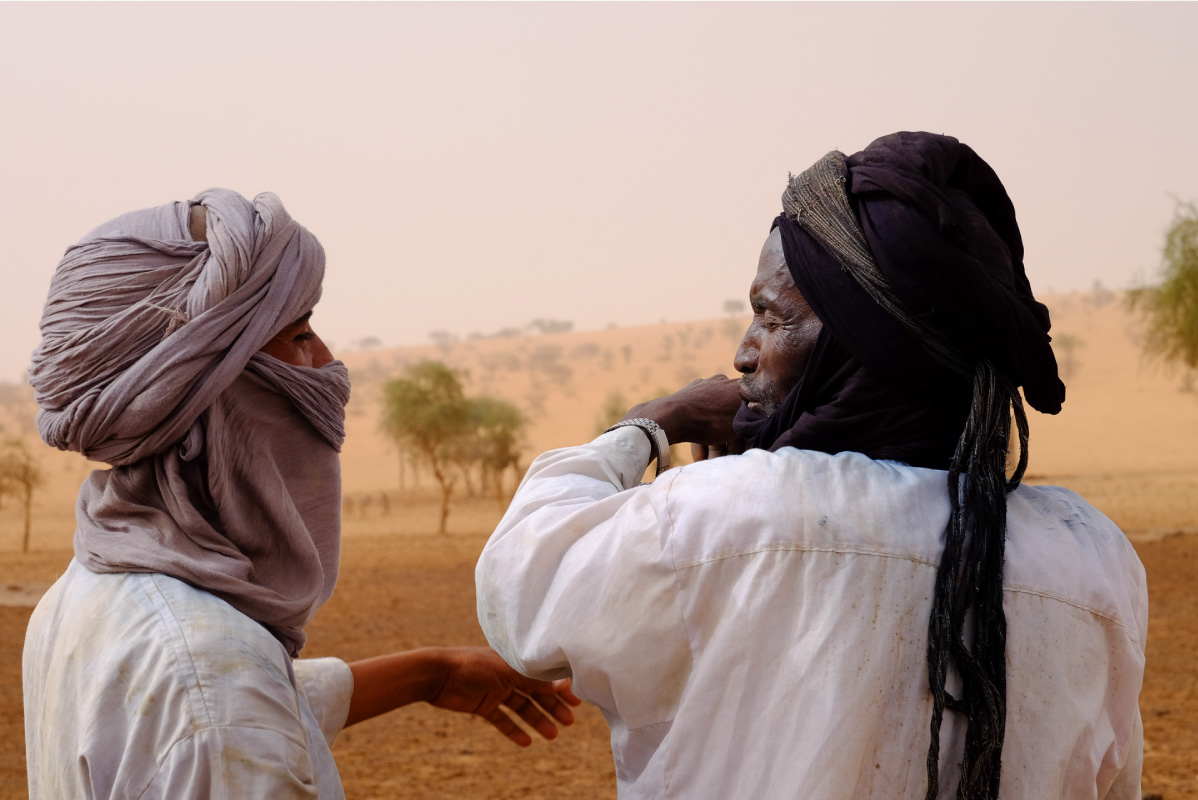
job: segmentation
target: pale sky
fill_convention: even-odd
[[[38,339],[37,325],[51,275],[64,249],[92,227],[124,211],[187,198],[209,186],[278,194],[294,217],[319,236],[330,256],[324,296],[313,322],[326,339],[341,347],[369,334],[389,345],[426,343],[432,330],[489,332],[540,317],[570,319],[581,329],[716,317],[729,297],[744,298],[787,177],[834,148],[852,154],[880,135],[908,128],[948,133],[971,145],[1003,178],[1020,217],[1032,285],[1041,292],[1088,288],[1096,279],[1115,289],[1154,274],[1176,197],[1198,200],[1198,4],[481,4],[2,4],[0,8],[0,225],[5,263],[0,301],[0,380],[18,380]]]

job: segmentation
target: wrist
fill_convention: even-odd
[[[680,425],[676,411],[676,403],[672,402],[671,397],[667,396],[645,402],[633,407],[624,417],[622,421],[637,418],[649,419],[656,423],[662,430],[671,444],[686,440],[679,429]]]
[[[670,467],[670,443],[664,431],[656,421],[647,417],[628,417],[618,422],[604,432],[610,432],[622,428],[636,428],[647,437],[650,448],[649,462],[657,461],[656,475],[659,475]]]
[[[418,685],[418,696],[422,702],[434,703],[441,694],[454,669],[454,661],[451,647],[421,647],[413,652],[419,656],[420,662],[420,675]]]
[[[393,653],[350,663],[349,667],[353,678],[353,690],[346,722],[347,726],[411,703],[434,701],[443,690],[451,673],[451,660],[447,654],[447,648],[435,648],[431,647]]]

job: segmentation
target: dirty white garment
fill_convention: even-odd
[[[329,745],[345,723],[354,682],[347,663],[335,658],[291,660],[282,644],[263,627],[213,595],[158,573],[93,574],[75,561],[47,593],[33,613],[26,635],[23,663],[27,759],[31,800],[58,798],[322,798],[345,797]]]
[[[835,456],[790,448],[726,457],[669,471],[650,486],[635,488],[650,455],[645,435],[625,427],[580,447],[552,451],[537,458],[481,557],[476,572],[479,620],[492,646],[520,671],[537,678],[573,677],[575,694],[601,707],[610,726],[620,798],[924,798],[931,705],[926,664],[928,617],[949,509],[945,473],[843,453]],[[1142,734],[1137,702],[1143,677],[1148,603],[1144,571],[1131,545],[1115,525],[1073,493],[1060,488],[1023,486],[1009,497],[1004,602],[1008,622],[1007,715],[1001,786],[1002,798],[1139,798]],[[965,732],[958,715],[946,711],[942,732],[941,797],[954,797]]]

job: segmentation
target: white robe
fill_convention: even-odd
[[[345,798],[329,745],[346,721],[354,682],[347,663],[335,658],[291,660],[282,645],[266,629],[211,594],[161,574],[92,574],[74,560],[32,614],[22,655],[29,796],[32,800],[150,798]]]
[[[853,452],[835,456],[792,449],[721,458],[666,472],[651,486],[636,488],[650,453],[645,435],[625,427],[583,446],[549,452],[537,458],[481,557],[476,572],[479,620],[492,646],[520,671],[537,678],[573,676],[575,693],[600,707],[609,723],[620,798],[923,798],[930,712],[926,659],[928,617],[949,509],[945,473],[869,459]],[[1001,786],[1002,798],[1138,798],[1143,741],[1137,702],[1143,676],[1147,618],[1146,576],[1133,548],[1117,527],[1074,493],[1060,488],[1023,486],[1009,497],[1004,602],[1008,622],[1006,731]],[[954,797],[965,730],[957,714],[946,712],[942,731],[941,798]]]

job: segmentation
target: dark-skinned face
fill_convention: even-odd
[[[284,328],[263,347],[260,351],[292,365],[319,368],[334,360],[328,348],[312,329],[310,322],[311,311],[298,320]]]
[[[760,256],[757,273],[750,289],[750,302],[753,312],[753,319],[736,354],[734,366],[741,373],[740,394],[752,410],[769,416],[782,403],[801,378],[822,325],[796,286],[785,263],[779,230],[775,229],[767,238]]]

